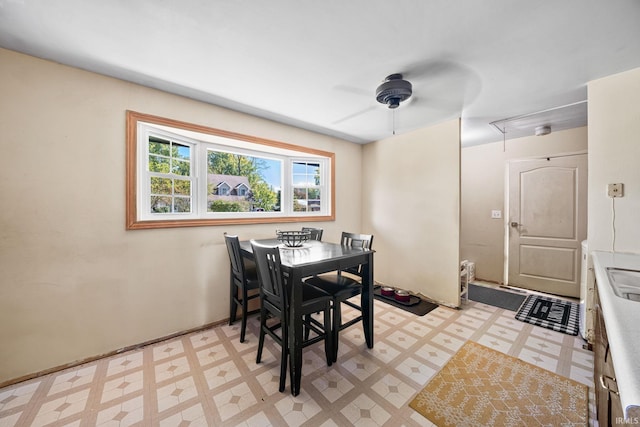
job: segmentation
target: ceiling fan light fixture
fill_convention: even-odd
[[[537,126],[535,129],[535,136],[542,136],[547,135],[551,133],[551,127],[547,125],[540,125],[542,126]]]
[[[408,99],[412,94],[412,87],[411,83],[403,79],[401,74],[393,74],[388,76],[385,80],[376,90],[376,100],[381,103],[387,105],[390,109],[394,109],[398,107],[400,103]]]

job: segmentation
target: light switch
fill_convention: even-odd
[[[502,214],[501,210],[492,210],[491,213],[491,218],[494,219],[500,219],[502,218]]]

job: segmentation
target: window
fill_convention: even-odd
[[[164,139],[151,135],[146,139],[147,144],[148,162],[146,162],[146,171],[149,178],[148,184],[149,194],[149,211],[155,214],[178,213],[190,213],[192,197],[191,191],[193,179],[192,170],[192,146],[168,139]]]
[[[143,114],[127,111],[127,229],[258,223],[334,220],[333,196],[334,192],[333,166],[334,154],[322,151]]]
[[[293,209],[297,212],[316,212],[321,210],[321,168],[319,163],[315,162],[293,161]]]

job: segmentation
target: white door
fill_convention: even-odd
[[[587,225],[586,215],[587,209],[587,154],[552,158],[509,162],[509,225],[508,284],[551,294],[578,297],[579,291],[581,260],[581,242],[586,239]]]

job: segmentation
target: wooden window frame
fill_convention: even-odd
[[[227,225],[310,222],[319,221],[335,221],[335,154],[330,152],[228,131],[213,128],[205,126],[127,110],[126,115],[126,230]],[[276,149],[308,154],[326,158],[329,164],[328,185],[330,190],[329,203],[329,213],[325,215],[288,215],[227,218],[203,218],[140,220],[138,214],[137,186],[138,172],[138,126],[141,122],[226,138],[256,145],[256,150],[260,152],[260,146],[264,147],[265,152]]]

